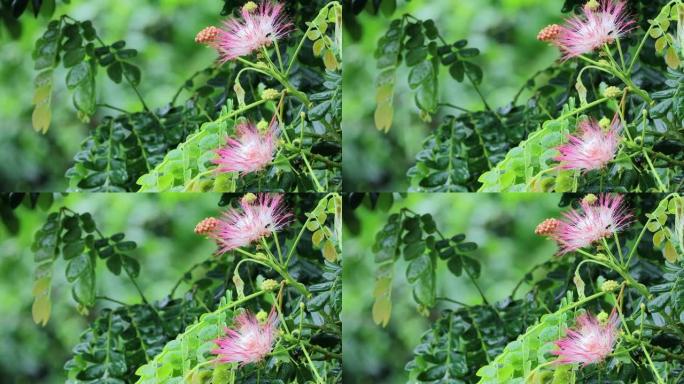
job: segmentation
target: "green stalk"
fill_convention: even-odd
[[[641,347],[648,361],[649,365],[655,376],[659,384],[666,384],[660,376],[657,370],[654,365],[650,355],[645,347],[643,343],[640,343]]]

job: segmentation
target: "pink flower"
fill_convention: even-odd
[[[277,333],[277,328],[279,321],[276,312],[272,309],[267,319],[263,324],[248,310],[242,313],[235,318],[234,329],[225,328],[225,336],[214,341],[218,347],[211,352],[218,355],[218,361],[225,363],[240,363],[240,366],[261,361],[271,352]]]
[[[229,208],[223,215],[216,229],[210,235],[216,240],[220,248],[219,252],[224,253],[234,249],[246,246],[283,228],[288,224],[292,213],[287,212],[281,195],[260,194],[253,200],[243,198],[240,203],[241,209]]]
[[[260,133],[256,126],[251,123],[243,123],[238,125],[236,129],[237,139],[229,138],[225,147],[218,149],[216,152],[219,157],[212,162],[218,165],[217,172],[238,172],[242,174],[250,173],[262,170],[272,162],[276,150],[277,144],[278,129],[276,124],[272,123],[264,133]]]
[[[283,10],[285,5],[265,0],[257,8],[252,10],[247,7],[242,7],[242,19],[232,18],[224,22],[214,43],[216,48],[220,55],[221,62],[226,62],[252,53],[270,45],[275,41],[285,36],[290,32],[292,24],[288,22]]]
[[[568,135],[569,142],[557,148],[561,154],[554,159],[561,162],[561,168],[588,171],[601,169],[607,166],[608,163],[614,159],[619,145],[621,128],[619,124],[619,120],[615,118],[608,129],[604,130],[595,120],[585,120],[579,123],[578,130],[579,136]]]
[[[555,341],[558,349],[550,353],[560,357],[555,361],[558,364],[569,364],[580,363],[584,366],[602,361],[612,352],[618,336],[620,321],[614,309],[610,316],[603,325],[597,318],[587,313],[580,315],[576,320],[576,330],[569,329],[565,338]]]
[[[574,16],[567,20],[563,26],[555,41],[563,53],[564,60],[586,54],[602,47],[606,44],[612,44],[614,40],[622,37],[634,28],[635,21],[630,19],[626,11],[626,1],[602,0],[597,8],[585,7],[583,16]]]
[[[582,201],[580,210],[571,210],[565,213],[552,237],[559,245],[560,249],[559,254],[565,254],[589,246],[602,239],[610,236],[626,227],[629,223],[632,216],[627,211],[623,204],[623,196],[603,194],[594,202],[588,199]]]

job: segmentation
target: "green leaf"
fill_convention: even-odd
[[[130,256],[126,256],[122,255],[121,258],[122,264],[124,268],[127,272],[129,274],[134,278],[139,276],[140,269],[140,265],[138,261]]]
[[[482,69],[478,66],[472,63],[465,61],[464,64],[465,73],[467,73],[474,83],[478,85],[481,84],[483,77],[483,73]]]
[[[65,260],[69,260],[79,255],[84,251],[85,247],[85,242],[82,240],[77,240],[79,241],[69,242],[64,245],[62,253]]]
[[[327,239],[329,240],[326,240],[323,248],[322,251],[324,258],[329,262],[336,262],[338,257],[337,251],[335,245],[332,241],[333,240]]]
[[[432,267],[431,258],[427,255],[422,255],[409,263],[406,274],[408,281],[412,284],[416,283],[417,280],[427,274],[431,273]]]
[[[90,268],[90,259],[88,255],[84,254],[80,254],[80,255],[74,258],[67,263],[66,273],[66,277],[68,281],[72,283],[80,277]]]
[[[69,68],[74,66],[79,63],[82,62],[85,57],[85,48],[77,48],[67,51],[64,55],[63,60],[63,64],[65,68]]]
[[[410,71],[408,80],[409,86],[413,89],[415,89],[422,85],[423,82],[434,77],[433,66],[430,61],[424,61],[413,67]]]
[[[86,82],[87,82],[91,75],[90,70],[90,66],[88,62],[82,61],[73,67],[72,67],[67,74],[66,80],[66,84],[68,88],[72,90]]]
[[[408,261],[415,259],[424,254],[426,247],[425,242],[421,241],[416,241],[418,242],[413,242],[406,245],[403,251],[404,258]]]
[[[141,80],[141,72],[138,67],[125,61],[121,63],[124,74],[129,81],[134,85],[139,85]]]
[[[117,61],[114,62],[107,66],[107,74],[112,81],[116,83],[121,83],[123,74],[123,68],[121,63]]]

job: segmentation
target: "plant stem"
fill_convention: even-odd
[[[216,123],[222,122],[235,116],[245,112],[246,111],[253,108],[263,104],[269,101],[270,100],[263,99],[262,100],[256,101],[249,104],[237,110],[233,111],[226,115],[220,117],[215,120]]]
[[[316,187],[317,192],[323,192],[325,191],[323,187],[320,184],[308,160],[306,155],[302,151],[301,155]]]
[[[274,40],[274,45],[278,61],[279,65],[280,72],[283,73],[284,73],[284,68],[282,59],[277,39]]]
[[[276,232],[273,233],[274,240],[276,247],[278,255],[278,259],[279,263],[283,263],[282,251],[281,250],[279,241],[278,236]]]
[[[300,341],[300,346],[307,360],[309,366],[314,374],[316,378],[318,383],[323,384],[326,382],[322,379],[313,363],[305,346],[304,347],[304,343]]]
[[[641,347],[648,361],[649,365],[655,376],[659,384],[666,384],[660,376],[657,370],[654,365],[650,355],[645,347],[644,343],[640,343]]]
[[[96,107],[101,107],[110,109],[126,114],[130,114],[130,112],[118,107],[116,107],[106,103],[99,103],[101,104],[96,104]]]
[[[123,74],[123,75],[136,94],[140,101],[145,111],[149,112],[150,110],[144,100],[144,99],[139,91],[136,86],[126,73],[125,70]]]
[[[555,119],[556,121],[561,120],[563,120],[576,114],[578,114],[586,110],[590,109],[607,101],[611,99],[606,97],[605,97],[600,99],[599,99],[585,105],[585,106],[578,108],[563,115]]]
[[[624,262],[622,249],[621,246],[619,239],[617,235],[617,232],[614,232],[613,234],[616,246],[618,250],[618,254],[620,259],[620,264],[622,264]]]
[[[288,267],[290,260],[294,253],[296,249],[296,247],[299,242],[301,237],[306,229],[306,226],[311,219],[307,217],[307,219],[303,226],[302,227],[289,251],[287,257],[284,267]]]
[[[659,186],[659,192],[667,192],[667,189],[662,182],[650,158],[645,150],[641,150],[650,168],[650,170],[653,175]]]
[[[124,306],[129,306],[129,304],[123,302],[106,296],[96,296],[96,299],[108,301]]]

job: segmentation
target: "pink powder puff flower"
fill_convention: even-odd
[[[560,249],[559,254],[565,254],[589,246],[602,239],[613,235],[628,226],[632,216],[623,205],[623,197],[619,195],[602,194],[593,202],[589,199],[583,199],[580,211],[574,209],[564,213],[564,218],[560,220],[560,224],[551,237],[559,244]]]
[[[241,11],[242,19],[232,18],[224,22],[214,42],[215,47],[219,53],[221,62],[226,62],[252,53],[270,45],[275,41],[284,37],[292,30],[292,24],[287,21],[287,17],[284,12],[284,5],[265,0],[255,10],[245,6]]]
[[[214,341],[218,347],[212,353],[218,355],[218,361],[224,363],[240,363],[240,366],[261,361],[271,352],[275,340],[277,336],[277,329],[279,321],[278,316],[273,308],[268,317],[264,323],[260,323],[256,316],[248,310],[237,316],[234,321],[233,329],[229,328],[225,328],[225,337],[219,338]]]
[[[609,318],[603,324],[595,317],[590,314],[585,313],[579,316],[576,320],[576,329],[569,329],[565,338],[556,341],[557,350],[550,352],[559,357],[554,363],[561,364],[569,364],[580,363],[584,367],[590,364],[601,362],[612,352],[618,337],[620,320],[615,310],[613,310]]]
[[[605,131],[596,120],[585,120],[579,123],[577,136],[568,135],[569,142],[558,147],[560,154],[555,160],[561,162],[561,169],[581,170],[585,171],[596,170],[606,167],[608,163],[614,159],[619,145],[621,128],[619,121],[616,117],[609,127]]]
[[[241,123],[236,128],[237,138],[228,138],[226,146],[215,151],[218,156],[213,162],[218,165],[217,172],[238,172],[242,174],[250,173],[262,170],[273,161],[277,145],[278,128],[276,123],[272,123],[263,134],[258,129],[253,123]]]
[[[584,7],[584,16],[574,16],[568,19],[555,40],[555,43],[563,53],[563,59],[565,60],[591,52],[615,41],[635,28],[635,21],[631,20],[626,10],[626,1],[601,0],[599,7]]]
[[[270,236],[274,232],[279,231],[287,225],[292,215],[285,208],[282,195],[259,194],[255,199],[241,199],[240,208],[229,208],[220,219],[218,225],[210,236],[216,240],[219,246],[219,252],[224,253],[237,248],[243,247],[260,240],[261,238]]]

